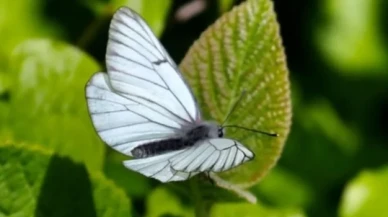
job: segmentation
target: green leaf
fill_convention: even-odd
[[[163,30],[164,30],[166,18],[168,14],[172,1],[170,0],[141,0],[143,1],[135,0],[111,0],[107,1],[95,0],[84,0],[88,6],[100,16],[105,16],[108,14],[112,15],[117,9],[123,6],[127,6],[140,14],[147,22],[155,34],[156,36],[160,36]]]
[[[248,0],[224,15],[205,31],[200,38],[190,49],[180,66],[183,73],[189,82],[201,106],[205,119],[212,119],[221,124],[244,89],[246,93],[227,123],[279,134],[277,138],[255,133],[228,128],[226,137],[237,139],[250,148],[256,155],[254,160],[242,166],[224,173],[223,177],[236,183],[241,183],[252,185],[262,178],[276,162],[282,151],[290,126],[291,119],[290,96],[288,73],[283,48],[279,34],[279,28],[273,8],[273,3],[269,0]]]
[[[164,188],[157,188],[151,193],[146,202],[147,206],[147,217],[173,216],[190,217],[194,217],[194,211],[190,208],[181,203],[180,199],[175,195],[170,192]]]
[[[105,178],[99,173],[89,173],[83,164],[76,163],[66,158],[55,155],[39,146],[33,145],[23,145],[1,144],[0,149],[0,216],[38,216],[42,217],[65,216],[102,217],[114,216],[119,217],[121,216],[126,217],[130,216],[130,203],[124,192],[116,187],[113,183]]]
[[[379,19],[380,12],[384,11],[379,9],[380,5],[380,1],[350,0],[325,0],[324,9],[326,9],[325,25],[317,27],[317,33],[316,42],[319,47],[324,53],[328,61],[344,73],[352,73],[352,75],[381,75],[381,73],[388,75],[386,70],[387,54],[384,48],[384,40],[383,36],[379,31]]]
[[[294,113],[293,131],[290,135],[280,163],[296,173],[303,179],[322,191],[327,190],[333,187],[341,180],[346,179],[350,171],[355,168],[354,158],[360,149],[361,145],[361,134],[358,133],[351,124],[341,118],[331,103],[325,99],[321,99],[312,101],[307,104],[302,101]],[[330,161],[326,160],[330,155]]]
[[[211,210],[210,217],[251,217],[255,216],[270,217],[304,217],[305,215],[301,210],[295,209],[273,209],[265,207],[262,205],[239,203],[221,203],[213,206]]]
[[[143,3],[141,9],[136,10],[139,12],[147,22],[150,26],[156,36],[160,36],[161,35],[163,31],[165,26],[166,20],[172,1],[170,0],[160,0],[156,1],[152,0],[143,0],[142,3]],[[134,1],[138,2],[139,1],[133,0]]]
[[[315,101],[309,105],[305,106],[304,108],[300,108],[295,118],[299,120],[297,121],[302,124],[305,129],[312,131],[319,132],[333,142],[342,152],[352,154],[356,152],[359,149],[360,145],[359,143],[360,139],[356,132],[345,122],[339,116],[329,101],[324,99],[320,99]]]
[[[362,172],[353,180],[348,184],[342,197],[339,213],[341,217],[367,217],[371,216],[376,217],[383,217],[387,216],[388,210],[388,196],[388,165],[382,168],[377,170],[367,170]]]
[[[78,49],[64,43],[43,39],[39,40],[29,40],[16,47],[9,64],[8,76],[10,80],[9,90],[10,100],[6,104],[9,109],[2,109],[6,114],[0,116],[0,130],[7,133],[10,140],[43,144],[61,153],[86,163],[91,168],[98,169],[102,167],[105,146],[100,140],[94,130],[87,111],[84,89],[86,83],[93,73],[99,70],[98,64],[90,57]]]

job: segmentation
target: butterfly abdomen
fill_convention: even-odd
[[[149,157],[165,153],[170,151],[179,150],[187,146],[184,142],[184,139],[180,138],[171,138],[173,139],[169,139],[157,141],[149,143],[139,146],[132,150],[132,153],[133,157],[138,158],[142,158]]]
[[[209,128],[204,125],[200,125],[195,127],[188,131],[183,137],[179,138],[174,138],[163,140],[153,142],[138,146],[131,151],[134,158],[142,158],[149,157],[165,153],[167,152],[179,150],[188,147],[193,146],[197,142],[204,139],[209,138]]]

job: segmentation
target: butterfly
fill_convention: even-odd
[[[182,181],[200,173],[219,172],[228,170],[253,159],[254,153],[236,140],[224,138],[224,127],[212,122],[203,120],[194,96],[181,74],[177,66],[157,39],[144,20],[134,11],[126,7],[122,7],[114,14],[110,26],[106,57],[107,73],[99,72],[93,75],[86,85],[86,96],[89,113],[95,129],[99,136],[107,145],[120,152],[134,158],[123,162],[124,166],[129,169],[163,182]]]

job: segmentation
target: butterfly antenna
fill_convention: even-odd
[[[277,137],[280,135],[276,133],[270,133],[262,131],[257,130],[244,127],[236,125],[226,125],[222,127],[224,127],[224,128],[228,127],[229,128],[235,128],[242,129],[244,130],[253,132],[258,133],[269,136],[273,137]]]
[[[231,109],[224,120],[221,125],[222,128],[225,123],[226,123],[230,116],[236,108],[239,103],[242,99],[243,97],[246,93],[245,88],[240,95],[239,99],[234,103]]]
[[[233,113],[237,106],[245,95],[246,93],[245,89],[244,89],[241,94],[239,98],[233,105],[231,109],[225,119],[221,125],[221,128],[227,128],[225,127],[233,128],[237,128],[253,132],[258,133],[269,136],[273,137],[277,137],[280,136],[276,133],[270,133],[253,129],[248,128],[236,125],[224,125],[227,121],[232,113]]]

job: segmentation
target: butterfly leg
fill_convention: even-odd
[[[214,180],[211,178],[209,170],[208,172],[204,172],[204,175],[206,176],[204,176],[208,182],[209,181],[214,187],[215,183]]]

